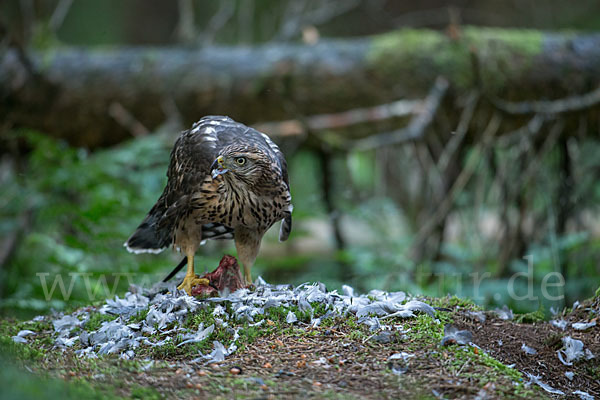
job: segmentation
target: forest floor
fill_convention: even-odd
[[[482,311],[471,302],[453,297],[437,299],[421,298],[423,302],[435,307],[435,316],[419,313],[411,318],[392,317],[385,320],[386,327],[372,330],[355,316],[323,318],[316,327],[301,317],[294,325],[285,321],[290,309],[274,307],[266,311],[261,325],[242,324],[236,350],[222,361],[198,361],[198,355],[211,349],[210,343],[172,343],[161,346],[135,348],[135,357],[124,359],[116,354],[86,357],[74,353],[84,347],[79,342],[59,349],[56,344],[56,326],[50,317],[39,318],[35,321],[0,320],[0,347],[3,367],[0,376],[3,392],[0,398],[122,398],[265,398],[370,398],[475,398],[484,399],[507,398],[585,398],[578,390],[600,399],[600,328],[596,325],[584,330],[575,330],[573,323],[594,322],[600,308],[600,295],[554,317],[567,323],[563,329],[540,319],[536,313],[513,316],[500,312]],[[581,340],[596,358],[582,357],[565,366],[557,355],[565,337]],[[92,332],[114,317],[99,313],[99,306],[91,306],[84,309],[89,318],[79,329]],[[451,325],[472,334],[468,344],[460,345],[445,335],[444,328]],[[186,317],[186,326],[196,328],[199,320],[207,322],[214,314],[214,305]],[[215,329],[209,338],[221,340],[227,346],[227,331]],[[552,394],[542,388],[531,375],[537,376],[540,382],[565,395]],[[13,338],[25,330],[35,332],[20,342]],[[325,312],[315,307],[314,317]],[[445,337],[451,345],[441,345]],[[574,372],[570,380],[564,372]]]

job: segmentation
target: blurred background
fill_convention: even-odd
[[[204,115],[223,114],[268,133],[283,149],[288,161],[294,206],[294,229],[289,241],[278,244],[275,229],[267,235],[253,273],[271,283],[325,282],[330,290],[347,283],[362,293],[372,289],[408,291],[415,294],[468,296],[488,308],[506,304],[520,311],[559,308],[594,294],[600,280],[600,160],[599,121],[600,5],[597,1],[513,1],[269,0],[127,0],[0,0],[0,310],[8,315],[29,315],[85,304],[124,293],[130,283],[150,285],[166,275],[180,259],[179,254],[131,255],[121,246],[155,202],[164,187],[170,149],[179,132]],[[197,254],[198,269],[214,270],[223,254],[236,252],[231,242],[206,244]]]

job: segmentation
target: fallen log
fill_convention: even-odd
[[[374,106],[404,99],[423,99],[438,76],[444,77],[450,84],[449,98],[441,107],[453,106],[453,100],[475,89],[483,93],[507,113],[540,112],[539,107],[528,105],[529,101],[574,97],[565,111],[577,110],[577,97],[594,91],[600,84],[600,35],[591,35],[470,27],[451,37],[437,31],[407,29],[366,38],[322,41],[314,45],[272,43],[254,47],[162,48],[60,48],[24,51],[9,47],[0,58],[0,115],[5,127],[23,127],[35,129],[67,140],[72,144],[93,147],[114,144],[139,132],[152,131],[176,112],[184,127],[206,114],[226,114],[246,123],[281,120],[315,114],[343,112],[353,108]],[[597,95],[582,99],[580,108],[595,107]],[[459,114],[449,108],[447,114]]]

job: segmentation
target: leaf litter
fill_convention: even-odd
[[[562,397],[588,399],[599,398],[600,394],[599,376],[600,370],[596,358],[600,351],[600,338],[596,326],[598,316],[600,309],[600,297],[596,297],[582,302],[575,302],[571,310],[558,311],[553,309],[553,318],[550,322],[519,323],[514,320],[512,311],[506,306],[486,314],[492,318],[485,323],[466,312],[456,318],[455,323],[459,329],[467,329],[473,332],[474,340],[492,356],[506,365],[511,366],[525,374],[527,385],[537,385],[554,399]]]

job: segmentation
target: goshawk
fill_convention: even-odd
[[[251,269],[257,256],[263,235],[277,221],[282,221],[279,233],[279,241],[285,241],[290,234],[292,222],[292,208],[286,161],[278,146],[265,134],[223,116],[208,116],[193,124],[192,128],[181,133],[172,150],[167,175],[168,180],[163,193],[125,245],[128,250],[135,253],[149,252],[157,253],[172,245],[187,256],[178,267],[188,264],[187,274],[179,287],[190,294],[193,286],[209,283],[198,278],[194,272],[194,255],[200,244],[206,239],[234,239],[239,260],[243,266],[246,283],[251,284]]]

